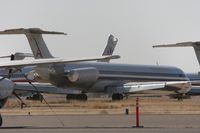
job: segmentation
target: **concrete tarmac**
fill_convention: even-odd
[[[200,132],[200,115],[140,115],[140,124],[145,127],[141,128],[134,128],[135,124],[135,115],[76,115],[54,116],[29,116],[3,116],[4,123],[2,128],[0,128],[0,133],[33,133],[37,132],[38,133],[46,133],[44,132],[53,133],[64,133],[68,132],[73,133],[94,133],[92,132],[99,133],[126,133],[133,132],[146,133],[144,132],[152,133],[156,133],[160,132],[169,133],[175,132],[177,133]]]

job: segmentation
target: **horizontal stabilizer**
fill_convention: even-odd
[[[26,34],[30,33],[35,34],[57,34],[68,35],[66,33],[62,32],[50,31],[46,31],[39,28],[26,28],[28,29],[23,28],[20,28],[16,29],[9,29],[2,31],[0,31],[0,35],[2,35],[6,34],[4,35],[9,34]]]
[[[182,43],[168,44],[160,45],[156,45],[152,46],[153,48],[164,47],[181,47],[194,46],[195,44],[199,44],[200,46],[200,42],[180,42]]]

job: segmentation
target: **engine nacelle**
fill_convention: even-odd
[[[96,68],[92,67],[87,67],[89,68],[78,68],[70,70],[68,75],[67,75],[70,82],[77,83],[91,83],[95,82],[98,78],[99,76],[99,72]]]
[[[0,78],[0,108],[3,107],[4,103],[5,104],[7,98],[12,95],[14,89],[15,83],[8,79],[6,78],[4,79],[3,80],[1,76]]]

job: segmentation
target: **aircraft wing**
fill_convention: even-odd
[[[190,81],[170,81],[166,82],[132,82],[126,83],[122,85],[114,87],[115,89],[114,91],[122,93],[131,93],[143,91],[147,90],[162,89],[166,87],[171,87],[176,88],[176,92],[177,91],[180,93],[186,93],[190,90],[188,90],[189,87],[187,86],[191,86],[191,85]]]
[[[82,92],[78,90],[77,89],[69,88],[65,89],[57,87],[54,86],[48,83],[33,83],[33,84],[37,89],[37,90],[31,85],[28,83],[16,83],[15,88],[14,86],[14,90],[16,93],[31,92],[37,92],[39,91],[41,93],[59,94],[79,94]]]
[[[53,64],[70,63],[77,62],[94,61],[100,60],[113,59],[117,59],[121,56],[115,55],[108,55],[110,56],[95,57],[85,58],[71,59],[55,58],[43,59],[39,59],[23,60],[17,60],[6,62],[0,62],[0,68],[4,68],[19,67],[29,66],[36,65],[44,65]]]

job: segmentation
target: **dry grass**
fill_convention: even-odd
[[[28,114],[35,115],[53,115],[57,114],[62,115],[73,115],[81,114],[79,115],[90,114],[124,114],[126,108],[128,108],[130,113],[133,114],[135,113],[135,98],[129,98],[131,99],[115,102],[108,100],[90,100],[86,102],[70,101],[66,101],[62,99],[54,99],[48,100],[49,105],[50,105],[53,110],[53,111],[44,103],[42,103],[38,101],[25,101],[27,105],[24,109],[20,109],[20,103],[15,99],[9,99],[5,107],[6,108],[1,109],[0,112],[4,115],[30,115]],[[200,97],[196,97],[192,99],[187,99],[182,101],[178,101],[174,99],[170,99],[166,97],[156,98],[150,98],[146,97],[144,98],[140,98],[140,109],[141,113],[146,114],[200,114]]]

